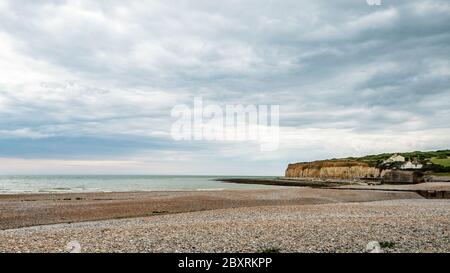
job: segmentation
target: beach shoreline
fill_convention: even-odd
[[[125,218],[144,217],[165,214],[172,214],[199,211],[247,207],[302,205],[375,201],[401,199],[424,199],[419,194],[412,192],[378,191],[365,190],[323,189],[318,189],[294,187],[275,189],[202,191],[161,191],[139,192],[112,192],[37,194],[22,194],[0,195],[0,230],[42,225]]]
[[[450,200],[427,199],[416,190],[448,190],[448,183],[426,183],[415,185],[383,185],[379,186],[349,185],[336,188],[284,187],[274,189],[257,189],[158,191],[22,194],[0,195],[0,252],[67,252],[66,245],[71,242],[80,243],[83,252],[243,252],[256,253],[268,251],[287,252],[364,252],[366,243],[373,240],[392,246],[384,252],[450,252]]]
[[[329,253],[344,252],[365,252],[367,243],[371,241],[378,241],[383,247],[383,252],[417,253],[450,252],[450,200],[409,199],[396,199],[380,201],[274,206],[242,207],[143,217],[47,225],[5,230],[0,230],[0,252],[68,252],[67,244],[75,244],[80,246],[80,252],[192,253],[230,252],[247,253],[286,252],[290,253],[307,252]]]

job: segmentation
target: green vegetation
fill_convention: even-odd
[[[393,242],[387,241],[383,241],[385,242],[380,242],[381,249],[382,248],[393,248],[395,247],[395,243]]]
[[[433,173],[434,175],[439,176],[450,176],[450,172],[445,172],[441,173]]]
[[[438,151],[425,151],[427,152],[418,151],[402,153],[386,153],[374,155],[369,155],[362,157],[352,157],[344,158],[344,160],[349,160],[367,163],[370,166],[379,166],[382,162],[390,157],[395,154],[401,155],[408,160],[418,159],[417,160],[426,165],[425,170],[435,173],[445,173],[450,172],[450,150],[440,150]]]
[[[448,158],[432,158],[431,161],[433,164],[440,165],[446,167],[450,167],[450,158],[446,157]]]
[[[268,249],[264,249],[260,252],[264,254],[276,253],[280,253],[280,249],[278,248],[266,248]]]

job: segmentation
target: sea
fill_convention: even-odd
[[[230,178],[231,176],[181,176],[159,175],[0,175],[0,194],[51,193],[68,193],[72,192],[76,193],[89,192],[117,192],[140,191],[163,191],[196,190],[200,191],[234,189],[265,189],[278,188],[281,186],[227,183],[215,180],[222,178]],[[254,177],[232,176],[234,178],[262,178],[260,177]],[[272,177],[263,177],[267,179]]]

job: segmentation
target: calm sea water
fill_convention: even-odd
[[[121,175],[117,176],[107,175],[40,175],[32,176],[28,175],[10,176],[0,176],[0,194],[23,193],[42,193],[75,192],[107,192],[130,191],[151,191],[174,190],[210,190],[233,189],[250,189],[275,188],[278,186],[252,185],[225,183],[213,180],[225,176],[165,176],[143,175]]]

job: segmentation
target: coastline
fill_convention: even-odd
[[[311,252],[328,253],[344,252],[349,253],[365,252],[367,242],[375,240],[384,245],[383,252],[413,253],[450,252],[450,200],[407,199],[409,200],[391,200],[367,202],[276,206],[246,207],[201,211],[127,219],[119,219],[32,227],[0,231],[0,252],[68,252],[67,245],[74,242],[79,245],[82,252],[194,253],[221,253],[225,252],[250,253],[278,252],[287,253]]]
[[[338,189],[317,189],[297,187],[279,189],[200,191],[161,191],[145,192],[75,193],[0,195],[0,230],[32,226],[53,224],[125,218],[141,217],[199,211],[248,207],[273,206],[304,205],[334,203],[361,202],[400,199],[422,199],[423,197],[413,192],[396,192],[363,190],[359,191]]]

